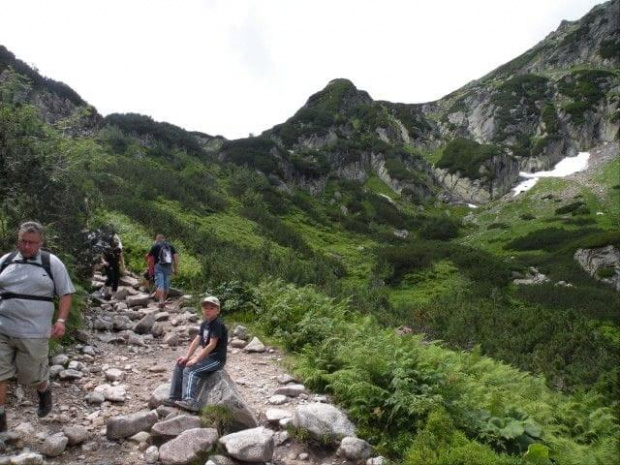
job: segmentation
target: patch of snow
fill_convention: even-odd
[[[588,165],[588,161],[590,156],[590,152],[580,152],[576,157],[566,157],[556,164],[553,170],[549,171],[541,171],[533,173],[520,172],[520,176],[527,179],[512,189],[514,193],[513,197],[532,188],[538,181],[541,177],[565,177],[586,169]]]
[[[468,203],[467,206],[472,209],[474,209],[478,208],[478,206],[474,204]]]
[[[378,195],[384,198],[390,202],[392,204],[394,204],[394,200],[386,194],[380,193]]]

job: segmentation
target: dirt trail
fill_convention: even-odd
[[[170,303],[170,318],[163,322],[167,332],[176,332],[182,339],[175,348],[163,343],[161,338],[144,337],[144,347],[99,340],[100,335],[114,335],[90,329],[88,343],[74,345],[60,350],[72,361],[81,363],[84,375],[81,379],[65,381],[55,378],[53,382],[54,410],[48,417],[40,420],[36,417],[35,393],[11,383],[7,411],[10,435],[21,437],[7,440],[5,453],[0,455],[0,464],[3,457],[12,456],[27,450],[38,452],[44,439],[70,425],[80,425],[88,429],[89,436],[82,445],[70,446],[59,457],[45,457],[45,463],[53,464],[140,465],[146,464],[143,453],[148,445],[130,440],[120,441],[107,441],[105,434],[105,423],[108,418],[147,410],[151,394],[159,385],[170,381],[171,370],[177,357],[184,353],[189,342],[188,329],[196,323],[173,326],[170,321],[178,315],[180,300]],[[265,353],[247,353],[229,346],[226,370],[262,424],[266,425],[264,413],[269,408],[285,409],[292,412],[296,405],[313,400],[316,395],[310,394],[290,399],[285,405],[271,405],[267,402],[279,385],[277,378],[287,372],[281,364],[282,356],[277,350],[269,347]],[[343,462],[334,456],[334,451],[311,449],[305,444],[290,439],[277,447],[272,464],[334,464]],[[98,386],[106,383],[124,385],[126,389],[125,402],[105,402],[99,405],[90,404],[85,398]],[[105,371],[114,367],[124,372],[123,379],[113,383],[106,380]],[[91,320],[104,310],[96,307],[86,310],[86,317]],[[82,353],[84,346],[94,347],[94,356]],[[224,314],[224,319],[231,334],[233,329]]]

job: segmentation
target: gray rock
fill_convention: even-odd
[[[141,431],[130,437],[129,436],[129,441],[131,441],[135,443],[146,443],[150,440],[151,436],[151,434],[145,431]]]
[[[210,462],[214,465],[235,465],[237,464],[233,460],[226,456],[222,455],[212,455],[211,457],[210,455],[208,462]]]
[[[585,271],[591,276],[600,281],[613,286],[616,291],[620,292],[620,250],[616,249],[612,244],[608,246],[590,249],[579,249],[574,253],[574,258]],[[611,269],[615,272],[609,277],[602,278],[598,276],[599,269]]]
[[[61,365],[51,365],[49,369],[49,374],[51,378],[55,378],[59,376],[61,372],[65,371],[64,370],[64,367]]]
[[[86,402],[90,403],[91,404],[97,405],[101,404],[106,400],[104,394],[101,392],[92,392],[88,394],[85,397]]]
[[[10,465],[41,465],[45,464],[43,456],[37,453],[31,452],[24,452],[16,456],[10,458]]]
[[[128,289],[124,288],[120,288],[113,294],[113,298],[116,300],[120,300],[118,301],[124,300],[128,297],[129,293]]]
[[[230,344],[231,347],[236,348],[244,348],[247,344],[247,342],[243,340],[239,339],[232,339],[229,344]]]
[[[53,357],[52,357],[50,361],[51,365],[58,365],[67,366],[70,360],[68,356],[65,354],[59,354]]]
[[[165,400],[169,397],[170,388],[170,384],[160,384],[152,393],[148,403],[149,408],[154,409],[158,408],[163,402]]]
[[[66,426],[63,430],[64,434],[68,439],[68,445],[72,446],[77,445],[83,443],[87,439],[89,434],[87,429],[85,427],[77,425],[70,426]]]
[[[164,444],[159,448],[159,459],[163,465],[184,465],[196,460],[203,454],[211,450],[218,438],[217,430],[210,428],[195,428],[183,432],[179,436]]]
[[[289,374],[282,374],[277,377],[277,379],[278,383],[283,384],[296,383],[297,381],[294,377]]]
[[[273,457],[274,447],[273,431],[262,427],[247,429],[221,437],[219,441],[225,448],[228,454],[234,458],[242,461],[251,462],[266,462],[271,461]]]
[[[366,465],[384,465],[388,462],[386,458],[382,456],[378,456],[376,457],[370,458],[366,461]]]
[[[147,464],[155,464],[159,459],[159,451],[157,447],[155,446],[150,446],[150,447],[146,449],[144,456],[145,456],[145,460]]]
[[[344,437],[342,440],[337,452],[338,455],[349,460],[365,460],[371,457],[373,452],[372,447],[370,444],[363,440],[355,437]]]
[[[289,401],[288,397],[282,394],[272,395],[268,400],[268,403],[274,405],[282,405],[288,402]]]
[[[57,433],[46,438],[40,448],[41,453],[49,457],[55,457],[61,455],[65,450],[69,440],[63,433]]]
[[[146,334],[150,333],[152,328],[155,323],[155,314],[150,314],[145,316],[137,323],[133,329],[134,332],[140,334]]]
[[[93,327],[95,330],[102,331],[112,331],[113,329],[113,323],[111,320],[102,318],[101,316],[97,316],[93,322]]]
[[[213,373],[201,380],[197,388],[197,399],[200,405],[222,405],[228,408],[231,415],[230,431],[236,431],[243,429],[258,427],[258,422],[253,412],[249,406],[238,391],[235,383],[226,372],[224,369]]]
[[[275,394],[282,394],[291,397],[296,397],[301,394],[306,393],[305,387],[301,384],[288,384],[277,389],[276,388]]]
[[[149,431],[159,418],[156,411],[152,410],[150,411],[143,411],[128,415],[114,417],[109,419],[106,424],[106,435],[108,439],[119,439],[132,436],[141,431]]]
[[[287,418],[292,418],[292,413],[288,411],[283,409],[270,408],[265,411],[265,417],[268,423],[279,424],[280,420]]]
[[[168,420],[160,421],[154,425],[151,431],[154,436],[169,437],[176,437],[184,431],[191,429],[200,428],[201,424],[201,421],[199,417],[192,415],[187,415],[183,414]]]
[[[128,275],[125,275],[120,277],[119,282],[120,285],[129,287],[136,288],[140,285],[140,281],[136,278],[132,276]]]
[[[165,336],[163,340],[163,343],[167,344],[172,347],[177,346],[180,342],[180,338],[177,334],[171,333]]]
[[[130,307],[143,307],[147,305],[150,301],[150,296],[147,294],[139,294],[132,296],[128,296],[126,299],[126,304]]]
[[[86,365],[80,361],[74,360],[70,362],[67,368],[70,370],[84,371]]]
[[[302,428],[308,430],[315,438],[325,438],[323,437],[337,438],[349,436],[355,436],[355,428],[343,412],[330,404],[314,403],[298,406],[293,415],[293,425],[297,428]]]
[[[116,381],[119,381],[123,379],[125,375],[125,371],[115,368],[111,368],[107,370],[104,373],[106,380],[113,382]]]
[[[97,386],[93,391],[103,394],[106,400],[116,402],[124,402],[126,395],[126,388],[122,385],[113,386],[108,384],[104,384]]]
[[[69,370],[64,370],[59,373],[58,375],[61,380],[68,380],[79,379],[83,377],[84,373],[83,372],[72,369],[67,369]]]
[[[96,355],[95,349],[91,346],[89,345],[82,347],[82,353],[86,355],[91,355],[89,356],[95,357]]]
[[[165,326],[160,322],[155,322],[152,327],[151,329],[151,333],[155,338],[159,338],[163,336],[165,333]]]
[[[88,343],[90,339],[90,335],[87,331],[83,330],[79,329],[81,330],[77,330],[72,333],[73,337],[78,341],[84,343]]]
[[[123,315],[115,315],[112,320],[113,330],[118,331],[122,331],[129,330],[133,328],[133,323],[131,319],[127,316]]]
[[[249,339],[249,334],[247,328],[241,325],[239,325],[234,328],[232,335],[237,338],[246,341]]]
[[[251,341],[243,350],[249,353],[260,353],[265,352],[266,348],[262,342],[256,337],[254,337]]]

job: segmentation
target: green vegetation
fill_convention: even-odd
[[[462,175],[471,179],[478,179],[484,176],[481,168],[485,162],[494,157],[502,154],[502,150],[499,146],[484,144],[480,144],[472,140],[464,139],[456,139],[449,142],[444,149],[443,154],[437,165],[438,167],[448,169],[449,172],[454,173],[460,172]]]
[[[145,255],[155,234],[163,231],[181,252],[181,268],[174,284],[196,294],[208,289],[220,296],[226,313],[250,324],[292,353],[297,372],[307,386],[330,393],[359,426],[359,434],[396,462],[444,464],[612,464],[618,457],[618,410],[620,363],[620,304],[613,288],[595,279],[613,277],[613,268],[600,268],[597,278],[589,276],[573,258],[577,249],[620,245],[617,229],[620,211],[617,157],[597,167],[587,184],[567,179],[544,179],[528,192],[472,209],[431,198],[434,187],[424,158],[453,173],[490,182],[489,161],[497,155],[543,153],[562,131],[559,117],[566,108],[595,105],[609,92],[610,74],[574,70],[559,79],[562,96],[551,103],[552,80],[537,75],[518,75],[494,81],[492,98],[510,147],[483,144],[467,139],[455,139],[442,148],[437,130],[419,106],[374,102],[347,80],[334,80],[291,119],[261,136],[223,142],[217,153],[207,137],[140,115],[112,115],[87,131],[79,131],[93,109],[80,108],[53,126],[44,123],[27,98],[34,84],[11,70],[0,85],[0,243],[4,252],[13,246],[15,228],[23,219],[38,219],[50,226],[48,245],[64,259],[79,284],[87,291],[93,252],[83,236],[87,230],[118,231],[122,238],[129,268],[143,272]],[[349,169],[348,163],[372,164],[383,158],[389,176],[408,185],[399,196],[375,174],[360,184],[357,171],[347,181],[334,167]],[[513,284],[512,279],[530,274],[533,266],[551,279],[546,284],[528,286]],[[203,412],[210,424],[224,430],[228,419],[225,410]],[[465,108],[465,90],[451,97],[452,112]],[[413,140],[409,147],[399,144],[401,128],[400,120]],[[415,335],[397,335],[392,328],[406,324]],[[542,120],[545,132],[532,138],[530,130]],[[79,312],[74,312],[70,330],[79,325]],[[48,83],[37,91],[55,89]]]
[[[556,463],[606,463],[617,457],[619,427],[611,410],[601,404],[601,399],[594,396],[564,396],[549,389],[541,378],[532,377],[481,355],[479,348],[470,353],[450,351],[436,343],[424,342],[420,336],[408,335],[399,336],[392,330],[383,329],[371,318],[351,318],[352,310],[346,302],[333,300],[311,287],[297,288],[278,281],[262,283],[251,298],[259,304],[251,311],[256,322],[265,332],[296,354],[295,369],[308,387],[330,393],[346,408],[358,427],[358,433],[375,445],[379,453],[413,464],[423,458],[425,463],[504,463],[508,464],[536,463],[535,458],[546,457]]]
[[[585,120],[585,113],[593,108],[605,97],[606,93],[613,85],[615,74],[611,72],[602,70],[578,70],[564,76],[557,84],[559,92],[574,100],[564,106],[565,111],[571,115],[573,124],[583,124]]]

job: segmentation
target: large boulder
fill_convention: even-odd
[[[108,439],[119,439],[129,437],[141,431],[149,431],[158,419],[158,415],[156,411],[152,410],[153,411],[143,411],[128,415],[114,417],[109,419],[106,424],[106,435]]]
[[[178,415],[176,417],[156,423],[152,428],[151,432],[153,436],[169,437],[175,437],[187,430],[198,428],[200,428],[201,424],[200,418],[194,415]]]
[[[216,430],[211,428],[195,428],[183,432],[177,437],[162,445],[159,450],[159,459],[163,465],[185,465],[198,460],[204,453],[209,452],[218,439],[218,435]]]
[[[221,405],[227,407],[231,415],[231,421],[228,427],[230,431],[236,431],[244,429],[253,428],[258,426],[258,420],[249,406],[245,401],[237,389],[236,384],[224,370],[220,370],[213,373],[200,381],[197,392],[197,399],[200,405]]]
[[[274,447],[273,431],[263,427],[244,430],[224,436],[218,441],[225,447],[228,454],[234,458],[246,462],[269,462],[273,459]]]
[[[596,279],[601,281],[614,287],[616,291],[620,292],[620,250],[616,249],[613,245],[591,249],[579,249],[574,253],[574,258],[579,264],[588,274]],[[604,272],[608,273],[605,276]]]
[[[338,455],[347,459],[356,461],[369,459],[372,455],[373,450],[371,445],[365,441],[361,439],[353,437],[344,437],[342,440],[337,453]]]
[[[295,428],[308,430],[314,437],[321,439],[324,438],[339,438],[349,436],[355,437],[355,427],[350,421],[344,413],[332,405],[320,403],[313,403],[305,405],[300,405],[295,411],[293,417],[293,424]]]

